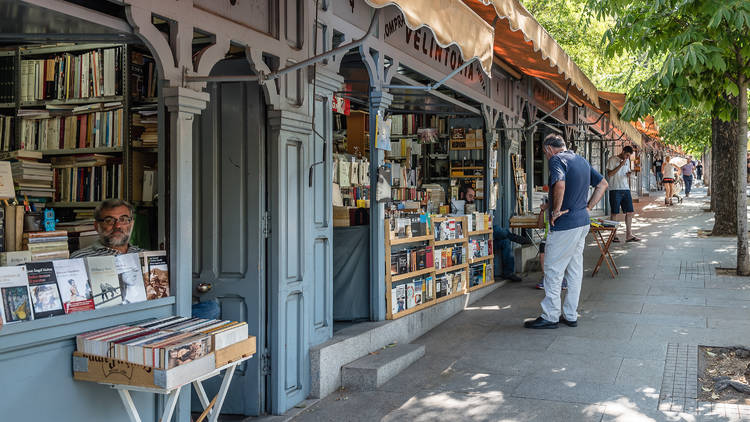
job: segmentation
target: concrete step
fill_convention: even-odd
[[[342,387],[352,391],[373,391],[425,355],[425,345],[403,344],[398,344],[392,347],[385,348],[354,361],[342,367]]]

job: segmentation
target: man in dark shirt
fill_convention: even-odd
[[[558,321],[572,327],[577,326],[577,307],[581,289],[583,270],[583,250],[585,246],[585,239],[590,227],[589,212],[601,199],[608,186],[607,181],[585,159],[566,149],[565,141],[558,135],[553,134],[546,137],[543,143],[543,150],[549,162],[549,182],[551,201],[549,218],[551,230],[547,238],[545,250],[544,275],[545,297],[541,303],[542,315],[535,320],[525,322],[524,327],[533,329],[550,328],[558,328]],[[567,280],[568,288],[566,298],[561,310],[561,289],[563,278]],[[592,197],[588,198],[589,186],[595,187]]]

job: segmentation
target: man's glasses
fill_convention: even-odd
[[[115,218],[110,216],[99,219],[97,221],[107,226],[112,226],[116,224],[114,223],[126,224],[130,224],[133,220],[134,219],[130,216],[124,215],[117,218]]]

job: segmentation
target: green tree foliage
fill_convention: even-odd
[[[726,121],[737,121],[739,126],[737,143],[739,163],[736,170],[725,168],[721,171],[734,171],[737,182],[737,228],[738,236],[737,269],[740,275],[750,274],[750,256],[748,252],[744,156],[747,150],[747,92],[750,79],[750,1],[744,0],[588,0],[588,9],[593,17],[600,20],[613,19],[613,25],[605,32],[606,52],[612,58],[627,52],[657,63],[659,69],[628,92],[628,100],[622,114],[624,119],[632,120],[658,110],[665,115],[677,115],[687,109],[699,107]]]
[[[710,146],[711,142],[711,116],[709,112],[703,108],[699,107],[693,107],[671,115],[664,115],[657,113],[656,121],[660,122],[659,127],[659,132],[663,142],[672,145],[680,146],[689,154],[698,157],[702,154],[704,147]]]

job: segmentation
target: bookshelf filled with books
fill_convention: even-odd
[[[139,220],[148,226],[148,231],[156,232],[157,216],[158,118],[158,85],[154,58],[135,45],[103,43],[66,43],[46,46],[16,46],[0,50],[0,159],[13,162],[17,201],[31,204],[29,209],[54,208],[61,221],[92,217],[80,209],[92,209],[106,199],[119,197],[136,205]],[[156,235],[139,246],[154,248]]]
[[[91,208],[104,199],[118,197],[139,203],[153,201],[158,148],[157,99],[158,88],[154,58],[132,46],[121,44],[67,43],[49,46],[21,46],[0,51],[0,156],[4,159],[52,162],[54,190],[29,200],[58,207],[68,204]],[[148,195],[144,200],[142,193],[145,189]],[[143,171],[152,172],[144,178]]]
[[[385,220],[386,307],[387,319],[396,319],[494,283],[492,271],[492,240],[491,217],[485,214],[475,213],[469,215],[440,217],[426,214],[413,214],[390,218]]]

